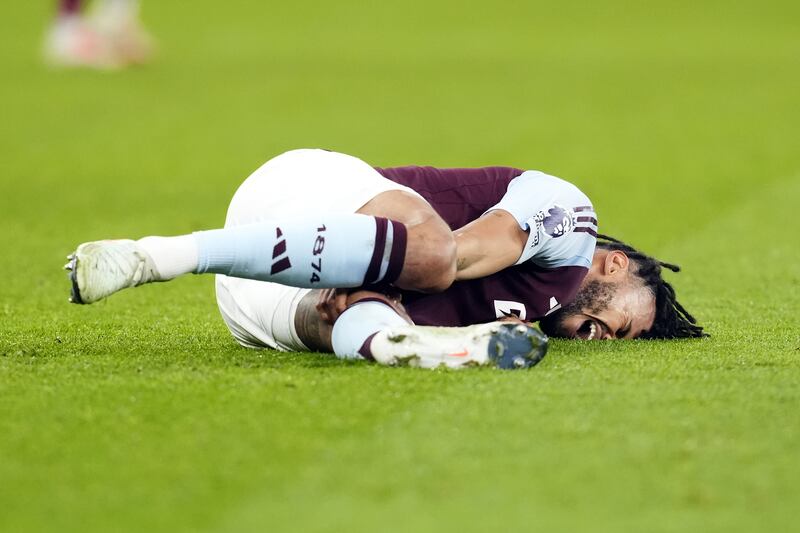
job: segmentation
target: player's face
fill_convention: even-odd
[[[651,292],[640,284],[630,283],[621,283],[617,284],[594,280],[584,285],[573,303],[540,321],[541,329],[550,336],[590,340],[636,338],[652,327],[655,314],[655,299]]]

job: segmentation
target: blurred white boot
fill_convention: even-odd
[[[92,17],[92,23],[96,30],[107,39],[117,58],[123,65],[147,63],[155,53],[154,39],[144,28],[139,19],[139,2],[135,0],[102,0],[98,6]]]
[[[78,15],[62,15],[57,18],[46,35],[44,46],[44,53],[45,59],[49,64],[59,67],[86,67],[100,69],[109,69],[118,68],[121,64],[114,49],[109,41],[90,24],[85,18]]]

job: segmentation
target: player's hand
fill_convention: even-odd
[[[348,289],[335,289],[329,288],[320,290],[319,299],[316,308],[322,320],[332,325],[341,313],[346,309],[347,305],[348,296],[350,292]]]
[[[348,306],[366,298],[378,299],[384,302],[395,310],[399,315],[413,325],[413,322],[401,302],[401,296],[399,293],[390,295],[364,290],[354,289],[324,289],[320,291],[319,299],[316,308],[321,318],[326,322],[332,325],[344,311]]]

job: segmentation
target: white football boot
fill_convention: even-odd
[[[125,288],[133,287],[159,280],[160,276],[150,256],[134,240],[106,240],[82,243],[74,253],[67,257],[69,261],[65,266],[72,284],[70,302],[78,304],[91,304]]]
[[[448,367],[455,368],[474,366],[493,366],[505,369],[529,368],[537,364],[546,354],[548,343],[547,336],[532,326],[506,322],[494,322],[466,327],[434,327],[413,325],[390,327],[375,334],[370,343],[370,355],[379,363],[392,366],[405,365],[426,368]]]

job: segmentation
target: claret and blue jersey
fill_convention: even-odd
[[[384,177],[413,189],[428,201],[454,231],[492,210],[504,210],[511,214],[523,230],[528,231],[528,240],[516,265],[483,278],[457,282],[442,293],[426,294],[410,291],[403,291],[403,303],[414,322],[421,325],[460,326],[488,322],[507,316],[514,316],[527,321],[535,321],[560,308],[573,300],[591,264],[596,242],[597,217],[587,196],[574,185],[561,179],[536,171],[525,171],[511,167],[457,168],[448,169],[429,167],[408,166],[376,169]]]

